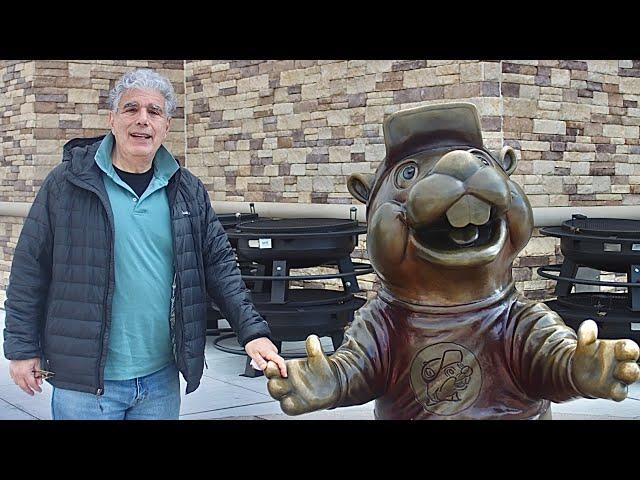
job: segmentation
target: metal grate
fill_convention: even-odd
[[[343,291],[323,289],[315,289],[305,288],[303,289],[288,289],[287,299],[285,303],[288,307],[315,306],[326,305],[341,304],[350,300],[354,296]],[[252,295],[252,299],[255,305],[261,307],[271,303],[271,296],[270,292],[259,292]]]
[[[572,307],[580,309],[592,309],[598,316],[610,312],[618,311],[628,313],[630,319],[634,319],[640,320],[640,314],[635,314],[628,309],[629,303],[629,296],[625,293],[603,292],[588,293],[584,292],[570,294],[564,297],[558,297],[558,303],[568,307]]]
[[[235,226],[241,222],[245,222],[258,219],[258,214],[254,213],[243,213],[239,214],[221,214],[217,216],[223,227],[223,228],[227,229]]]
[[[640,220],[608,218],[576,218],[562,222],[563,229],[567,230],[573,233],[582,233],[590,235],[615,236],[626,238],[636,238],[640,236]]]
[[[237,227],[243,232],[271,234],[276,233],[295,233],[326,232],[338,232],[351,229],[358,226],[357,221],[346,219],[318,218],[299,218],[273,219],[265,218],[247,222],[240,223]]]

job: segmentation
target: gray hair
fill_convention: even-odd
[[[155,90],[161,93],[165,99],[165,109],[168,117],[172,117],[175,112],[177,104],[177,98],[173,86],[167,78],[149,69],[138,69],[127,73],[118,80],[113,88],[109,93],[109,101],[110,109],[115,112],[122,96],[125,91],[131,89]]]

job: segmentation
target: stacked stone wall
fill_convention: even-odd
[[[0,202],[31,202],[47,173],[59,162],[63,144],[73,137],[103,135],[107,130],[107,94],[117,78],[134,67],[151,67],[171,78],[180,102],[166,145],[182,163],[202,179],[213,200],[223,201],[355,204],[347,190],[346,179],[352,172],[373,173],[385,154],[382,124],[385,116],[404,108],[451,101],[470,101],[478,107],[486,145],[495,151],[508,144],[516,149],[520,163],[512,178],[522,185],[534,207],[640,205],[640,60],[503,60],[499,61],[455,60],[347,60],[50,61],[0,61],[0,126],[2,154],[0,158]],[[538,277],[536,267],[562,261],[558,240],[541,236],[538,230],[514,264],[514,277],[519,287],[532,299],[551,296],[553,282]],[[0,292],[6,288],[9,266],[22,219],[0,218]],[[364,237],[354,257],[366,258]],[[373,277],[362,280],[368,290],[376,289]]]

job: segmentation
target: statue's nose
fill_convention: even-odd
[[[486,165],[483,161],[468,151],[460,150],[454,150],[444,155],[433,168],[432,173],[436,173],[448,175],[463,182],[471,177]]]
[[[462,150],[458,150],[447,153],[439,160],[428,175],[416,183],[411,189],[407,202],[407,220],[413,225],[426,225],[436,220],[446,213],[453,226],[464,226],[469,223],[480,225],[488,221],[492,209],[498,216],[509,208],[511,197],[506,175],[498,169],[487,165],[473,154]]]

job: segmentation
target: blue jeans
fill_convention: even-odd
[[[179,375],[176,367],[173,363],[168,366],[147,376],[122,381],[104,380],[104,394],[99,396],[94,394],[63,389],[54,387],[52,397],[52,419],[57,420],[147,420],[177,420],[179,416],[181,398]]]

